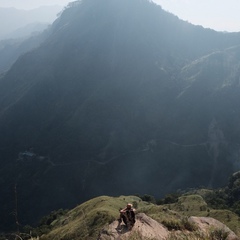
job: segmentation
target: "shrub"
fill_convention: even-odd
[[[132,205],[133,203],[133,208],[137,209],[138,207],[138,203],[136,201],[133,201]]]
[[[220,229],[214,229],[214,230],[210,232],[210,239],[213,240],[226,240],[229,234],[229,232],[224,231],[226,230]]]
[[[186,218],[184,218],[181,220],[181,224],[185,230],[192,231],[196,231],[197,229],[197,225],[194,223],[189,221],[188,218],[184,217]]]
[[[195,223],[189,222],[187,217],[183,218],[179,220],[163,220],[162,223],[169,231],[174,230],[181,230],[196,231],[197,229],[197,227]]]
[[[157,203],[158,205],[167,204],[175,203],[177,202],[180,195],[179,193],[171,193],[173,194],[168,194],[165,196],[166,197],[160,200],[159,199]]]
[[[146,195],[140,196],[140,197],[143,201],[156,204],[156,200],[154,196],[149,195],[145,194]]]
[[[180,230],[182,229],[181,224],[182,223],[178,220],[163,220],[162,223],[169,231],[174,230]]]

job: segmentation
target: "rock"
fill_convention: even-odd
[[[130,236],[138,237],[139,240],[148,238],[151,239],[157,239],[162,240],[166,239],[169,235],[169,234],[168,230],[159,223],[146,215],[144,213],[140,213],[136,215],[136,222],[134,226],[131,231],[128,231],[125,225],[123,224],[122,223],[119,227],[118,225],[118,221],[115,221],[109,225],[108,229],[103,230],[101,234],[99,236],[98,240],[125,240],[129,239]]]
[[[228,240],[240,240],[240,238],[224,224],[213,218],[209,217],[193,217],[193,216],[189,218],[189,221],[194,223],[197,225],[201,232],[208,234],[210,232],[214,230],[221,230],[225,232],[229,233],[227,238],[225,239]]]

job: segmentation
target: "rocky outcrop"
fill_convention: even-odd
[[[202,232],[206,234],[210,234],[208,233],[214,230],[219,230],[228,234],[227,238],[225,239],[230,240],[239,240],[240,238],[224,224],[217,220],[213,218],[207,217],[193,217],[193,216],[189,218],[189,221],[196,224],[201,231]]]
[[[169,233],[167,229],[162,225],[156,221],[149,217],[143,213],[140,213],[136,215],[136,222],[132,230],[128,231],[124,224],[119,225],[118,227],[118,221],[114,221],[114,222],[110,224],[108,229],[103,231],[99,236],[99,240],[116,240],[114,239],[122,240],[126,240],[130,238],[131,236],[138,237],[138,239],[166,239],[169,235]]]
[[[190,232],[185,230],[181,231],[173,231],[175,232],[170,231],[165,227],[161,224],[150,217],[143,213],[136,214],[136,222],[132,230],[128,231],[127,227],[123,224],[119,225],[117,220],[115,221],[108,226],[108,228],[104,229],[99,235],[98,240],[126,240],[131,238],[136,239],[151,239],[166,240],[172,237],[179,239],[180,236],[184,235],[185,237],[189,235],[190,240],[194,236],[194,232]],[[196,234],[199,238],[197,239],[208,239],[211,235],[219,233],[225,234],[227,236],[226,240],[239,240],[240,238],[224,224],[213,218],[207,217],[196,217],[192,216],[187,220],[191,223],[196,225]]]

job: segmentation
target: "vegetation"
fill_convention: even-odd
[[[58,240],[60,235],[62,240],[78,239],[95,240],[104,227],[119,217],[119,209],[124,207],[128,202],[137,202],[139,207],[146,205],[140,198],[133,196],[122,196],[117,198],[113,197],[104,196],[95,198],[82,204],[62,215],[58,215],[57,219],[54,219],[50,224],[52,231],[47,234],[42,235],[41,240]],[[46,219],[51,219],[51,217],[47,217]],[[41,231],[41,225],[39,229]]]
[[[166,240],[226,240],[228,233],[218,229],[214,229],[216,230],[213,230],[209,233],[208,234],[204,234],[198,231],[197,231],[193,233],[185,233],[177,234],[173,232],[169,238]]]
[[[187,240],[213,240],[226,239],[229,233],[223,229],[214,228],[210,228],[207,235],[198,228],[196,224],[189,220],[189,216],[210,216],[224,223],[237,234],[240,230],[239,225],[239,217],[231,211],[225,210],[219,210],[213,209],[206,203],[201,195],[188,193],[179,197],[177,202],[168,204],[158,205],[144,201],[140,198],[136,196],[127,196],[113,197],[103,196],[92,199],[82,204],[71,210],[67,211],[60,210],[52,213],[42,219],[38,228],[29,230],[32,237],[40,236],[40,240],[96,240],[100,232],[108,233],[108,225],[118,218],[119,214],[118,210],[123,207],[129,202],[134,203],[135,207],[137,207],[137,212],[143,212],[157,221],[167,228],[170,233],[168,240],[178,240],[182,239]],[[145,240],[147,239],[142,237],[140,232],[136,231],[129,238],[129,240]],[[156,240],[154,239],[148,238],[148,240]]]
[[[206,202],[208,206],[214,209],[228,209],[234,212],[240,216],[240,212],[239,208],[240,204],[240,172],[235,172],[229,179],[228,185],[225,187],[218,189],[212,190],[202,189],[189,191],[188,194],[195,194],[193,193],[200,195]]]
[[[193,223],[189,222],[187,218],[185,217],[180,218],[182,219],[168,220],[163,220],[161,223],[170,231],[174,230],[178,231],[176,230],[180,230],[182,231],[187,230],[193,232],[191,231],[195,231],[197,230],[197,226]]]
[[[38,227],[34,228],[30,226],[25,226],[20,232],[0,236],[0,240],[5,239],[13,240],[17,237],[26,240],[39,236],[41,240],[59,240],[60,235],[62,240],[69,240],[73,239],[78,240],[82,239],[91,240],[96,240],[97,236],[102,232],[107,232],[107,226],[118,218],[119,214],[118,210],[122,208],[130,201],[138,212],[143,212],[163,225],[170,231],[169,240],[176,239],[195,240],[199,239],[210,240],[226,239],[230,232],[223,229],[215,228],[209,229],[208,234],[203,234],[196,224],[189,220],[189,216],[210,217],[218,220],[223,223],[240,236],[240,230],[239,225],[240,219],[237,207],[239,203],[238,197],[240,173],[238,172],[230,177],[227,187],[218,190],[200,189],[191,190],[182,194],[176,193],[166,195],[165,198],[158,200],[153,196],[146,194],[142,196],[127,196],[113,197],[105,196],[94,198],[82,204],[71,210],[66,210],[60,209],[52,212],[40,220]],[[129,239],[144,239],[139,232],[135,232]]]
[[[219,239],[223,240],[227,239],[227,238],[229,234],[229,233],[225,231],[222,229],[215,229],[209,232],[211,233],[209,234],[212,240],[213,239]]]
[[[0,176],[0,231],[16,231],[16,212],[20,225],[36,224],[42,216],[57,208],[71,208],[95,196],[105,194],[113,196],[138,192],[142,194],[148,193],[158,196],[188,187],[208,186],[219,187],[226,183],[227,178],[237,164],[238,158],[238,145],[240,141],[239,114],[240,104],[239,97],[240,47],[229,48],[239,44],[240,34],[220,33],[184,22],[147,0],[84,0],[80,3],[71,3],[38,42],[24,43],[29,47],[21,49],[32,50],[18,59],[11,68],[0,80]],[[234,222],[235,216],[227,212],[220,214],[226,207],[239,213],[239,183],[234,180],[225,191],[214,192],[207,196],[187,196],[169,195],[160,203],[170,211],[165,212],[156,206],[154,198],[149,195],[142,196],[142,202],[147,200],[146,211],[153,207],[152,216],[171,225],[175,221],[181,221],[177,215],[187,216],[194,213],[204,216],[228,217],[228,224]],[[88,234],[95,237],[98,226],[115,218],[116,211],[115,206],[110,213],[108,208],[97,210],[92,209],[79,211],[77,218],[71,210],[66,214],[50,217],[41,227],[41,234],[46,238],[54,232],[62,232],[62,238],[82,238]],[[39,158],[26,157],[19,161],[18,155],[32,147]],[[18,188],[18,208],[16,209],[13,188],[16,184]],[[141,209],[140,202],[135,199],[134,205]],[[2,60],[7,60],[1,50]],[[163,215],[156,213],[157,208]]]
[[[64,210],[52,211],[49,215],[42,218],[37,228],[33,228],[29,226],[25,226],[21,233],[10,234],[1,236],[0,239],[5,240],[5,239],[14,240],[17,236],[24,240],[40,237],[40,240],[96,240],[100,232],[107,232],[107,226],[119,217],[119,210],[129,202],[133,203],[134,207],[137,208],[137,212],[143,212],[157,221],[167,228],[170,233],[168,240],[193,240],[197,239],[208,240],[223,240],[227,238],[229,232],[222,229],[214,228],[210,228],[207,235],[202,232],[193,222],[189,221],[189,216],[204,216],[212,217],[226,224],[232,230],[236,233],[240,233],[239,222],[239,217],[229,210],[217,209],[211,208],[205,201],[203,196],[207,195],[212,191],[206,190],[197,190],[194,194],[190,192],[183,194],[175,202],[159,205],[152,203],[153,197],[146,195],[142,197],[132,196],[111,197],[105,196],[94,198],[82,204],[71,210]],[[129,240],[156,240],[151,238],[143,238],[140,232],[136,231],[129,238]],[[150,200],[144,202],[142,199]],[[201,195],[197,194],[198,191]]]

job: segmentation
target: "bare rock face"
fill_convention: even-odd
[[[164,240],[169,239],[169,237],[177,236],[181,236],[183,233],[182,231],[177,231],[173,232],[169,231],[161,224],[149,217],[143,213],[136,214],[136,222],[132,230],[128,230],[124,224],[119,225],[118,221],[115,221],[109,225],[108,229],[104,229],[99,235],[98,240],[127,240],[131,238],[136,239],[142,240],[147,239],[153,239]],[[215,219],[208,217],[193,217],[193,216],[189,218],[189,222],[196,224],[199,233],[201,233],[202,238],[199,239],[205,239],[213,231],[220,231],[228,234],[226,240],[240,240],[240,238],[224,224]],[[184,230],[184,237],[186,235],[192,236],[190,232]]]
[[[128,230],[124,224],[118,225],[118,221],[114,221],[112,224],[110,224],[108,229],[103,231],[99,236],[98,240],[125,240],[129,239],[132,235],[132,237],[137,237],[139,240],[144,239],[166,239],[170,235],[169,234],[168,230],[159,223],[146,215],[144,213],[140,213],[136,215],[136,222],[134,226],[131,231],[128,231]]]
[[[240,238],[224,224],[213,218],[209,217],[193,217],[193,216],[189,218],[189,222],[190,221],[196,224],[201,231],[202,232],[206,234],[207,234],[210,232],[214,229],[216,230],[220,230],[224,232],[228,233],[227,240],[239,240]]]

